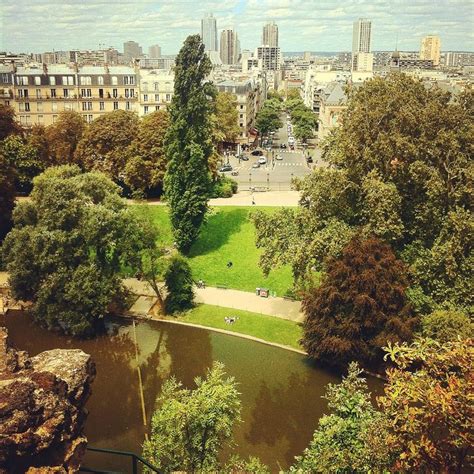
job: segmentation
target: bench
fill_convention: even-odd
[[[255,187],[251,187],[250,190],[256,192],[265,192],[269,190],[269,187],[263,186],[259,186]]]
[[[222,284],[218,284],[220,283],[216,284],[216,287],[219,289],[228,289],[228,287],[226,285]]]

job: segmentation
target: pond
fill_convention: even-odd
[[[173,375],[187,387],[193,387],[194,378],[205,374],[214,360],[224,362],[227,373],[237,380],[242,403],[242,423],[235,428],[236,452],[244,457],[257,456],[275,471],[288,468],[309,443],[318,420],[327,409],[323,396],[326,384],[339,381],[339,377],[315,367],[302,355],[241,338],[196,328],[169,324],[157,321],[140,321],[135,325],[139,364],[143,381],[146,418],[149,425],[156,398],[164,381]],[[25,313],[11,311],[5,319],[11,345],[15,348],[28,351],[32,355],[52,348],[79,348],[92,355],[97,365],[97,374],[87,406],[89,410],[86,431],[90,446],[130,451],[140,454],[144,435],[148,428],[144,426],[141,408],[133,325],[130,320],[118,318],[108,322],[108,333],[92,340],[79,340],[49,332],[33,323]],[[110,459],[103,455],[87,455],[87,465],[99,469],[127,469],[123,459]],[[368,382],[373,391],[380,390],[380,381],[374,380]]]

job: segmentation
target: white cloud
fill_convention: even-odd
[[[343,3],[336,0],[213,0],[209,1],[187,0],[82,0],[79,4],[78,0],[1,0],[0,15],[0,50],[27,51],[97,48],[99,44],[113,45],[121,50],[123,42],[134,38],[145,48],[151,44],[160,43],[165,54],[177,52],[185,37],[200,30],[200,20],[205,13],[215,13],[219,29],[234,27],[239,34],[243,48],[253,49],[261,42],[261,27],[266,21],[275,20],[279,26],[281,47],[285,51],[337,51],[350,49],[352,24],[359,16],[372,19],[373,50],[393,49],[397,33],[400,45],[407,49],[418,49],[421,36],[432,33],[441,34],[443,49],[473,50],[474,5],[471,0],[348,0]]]

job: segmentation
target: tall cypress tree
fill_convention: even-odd
[[[211,185],[208,161],[212,151],[210,115],[214,107],[213,100],[217,92],[212,84],[206,81],[206,77],[211,71],[211,63],[204,51],[204,46],[199,35],[191,35],[185,41],[176,59],[174,93],[170,109],[171,124],[167,136],[167,156],[169,164],[165,178],[165,191],[168,199],[175,242],[181,251],[186,254],[197,237],[208,207],[207,206]]]

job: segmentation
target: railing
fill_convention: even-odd
[[[123,451],[101,448],[96,448],[87,446],[87,451],[111,454],[115,456],[120,456],[129,457],[131,462],[132,472],[134,474],[139,474],[139,463],[144,466],[145,466],[153,472],[161,474],[161,471],[150,463],[140,456],[132,452]],[[91,468],[85,466],[81,466],[79,472],[84,472],[99,474],[124,474],[121,472],[113,471],[99,470]]]

